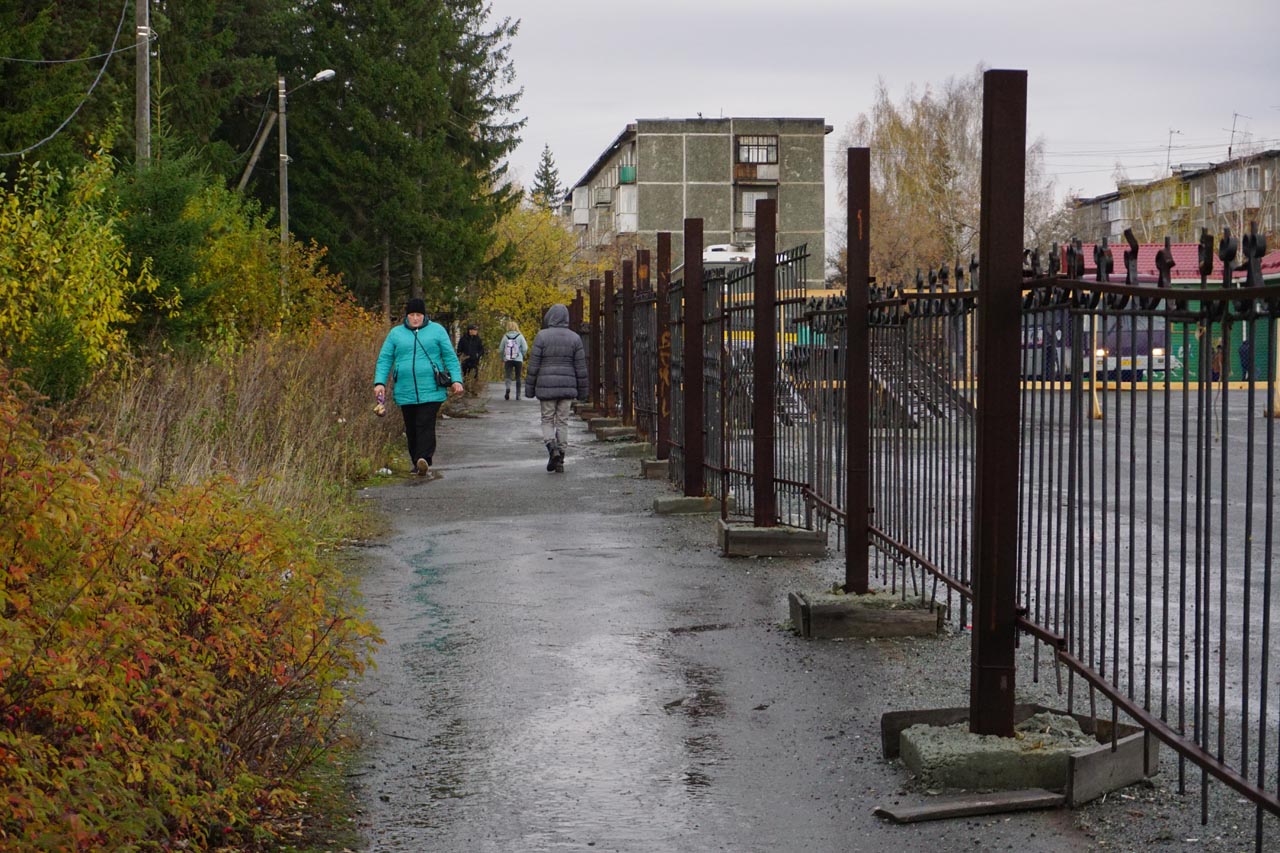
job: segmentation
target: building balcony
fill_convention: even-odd
[[[761,184],[770,185],[779,183],[779,166],[775,163],[771,164],[737,163],[734,167],[734,182],[740,184]]]
[[[1241,190],[1218,195],[1217,199],[1219,212],[1227,213],[1245,210],[1258,209],[1261,205],[1262,193],[1258,190]]]

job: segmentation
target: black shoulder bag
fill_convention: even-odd
[[[441,369],[430,355],[415,333],[415,343],[422,351],[432,366],[436,383],[438,387],[448,389],[452,384],[452,380],[449,374]],[[422,328],[426,328],[425,324]]]

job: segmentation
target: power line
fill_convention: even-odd
[[[116,47],[126,19],[132,0],[125,0],[122,8],[121,17],[112,43],[111,50],[107,53],[100,69],[85,95],[70,114],[50,135],[26,148],[15,152],[0,152],[0,157],[11,157],[22,156],[42,146],[60,134],[75,117],[83,106],[88,100],[105,74],[111,58],[117,52]]]
[[[114,49],[107,52],[85,57],[79,57],[67,59],[31,59],[15,57],[0,56],[0,62],[8,62],[38,65],[54,65],[86,62],[109,57],[138,49],[137,43],[132,43],[127,46]],[[148,39],[148,45],[157,38],[152,32]]]

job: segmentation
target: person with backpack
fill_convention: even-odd
[[[504,362],[504,399],[509,400],[511,396],[511,387],[514,380],[517,402],[521,397],[521,386],[523,365],[528,351],[528,342],[520,332],[516,321],[508,321],[507,330],[500,344],[500,348]]]
[[[385,411],[386,385],[389,379],[393,381],[393,396],[403,415],[411,469],[422,477],[428,474],[436,447],[436,423],[439,409],[448,396],[461,394],[463,389],[460,365],[447,331],[439,324],[428,320],[423,299],[414,297],[406,303],[404,320],[390,330],[382,346],[375,365],[374,392],[378,412]]]
[[[554,304],[545,313],[543,328],[535,337],[527,365],[525,391],[526,397],[539,399],[542,436],[548,451],[547,472],[563,473],[568,440],[568,419],[573,399],[585,400],[589,392],[585,348],[579,335],[569,328],[569,310],[564,304]]]

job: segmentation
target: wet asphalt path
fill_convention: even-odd
[[[369,614],[386,640],[362,686],[355,721],[365,745],[352,773],[360,799],[360,829],[368,851],[855,851],[973,849],[1058,851],[1090,848],[1067,812],[1053,812],[897,826],[872,816],[878,803],[919,800],[904,769],[880,758],[878,720],[884,711],[966,701],[964,663],[937,671],[929,641],[813,643],[785,630],[787,591],[827,587],[836,578],[831,561],[727,560],[717,555],[711,519],[655,517],[652,498],[674,493],[666,483],[640,480],[638,459],[618,458],[577,420],[564,475],[547,474],[534,402],[504,401],[496,384],[481,417],[442,421],[434,475],[427,481],[406,477],[363,494],[391,523],[387,539],[370,549],[362,585]]]

